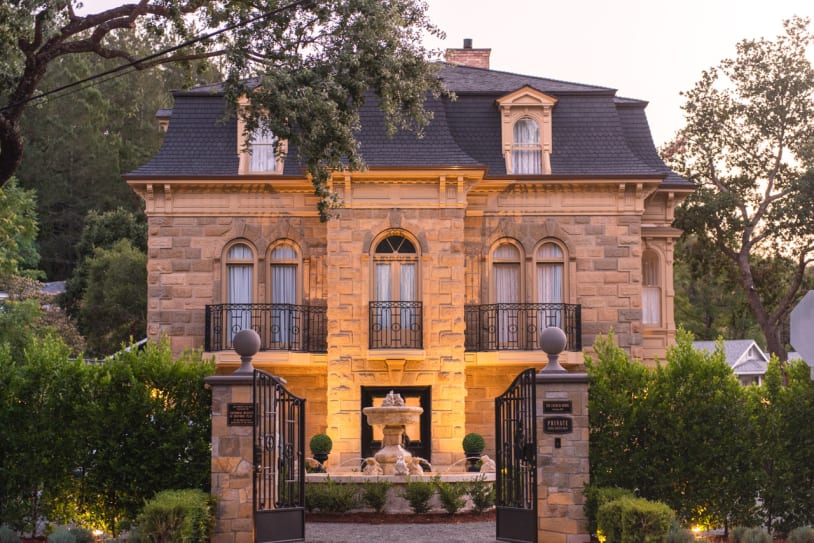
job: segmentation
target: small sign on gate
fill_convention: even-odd
[[[254,422],[254,403],[227,403],[227,426],[253,426]]]

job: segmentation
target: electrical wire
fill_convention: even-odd
[[[243,22],[234,24],[191,39],[179,44],[88,77],[50,90],[17,102],[0,107],[0,111],[5,111],[24,104],[51,96],[50,101],[66,97],[96,84],[103,84],[116,78],[121,77],[140,70],[139,65],[156,59],[194,44],[207,41],[219,35],[245,26],[267,18],[287,10],[312,2],[314,0],[296,0],[283,6],[262,14]],[[69,92],[63,92],[73,89]]]

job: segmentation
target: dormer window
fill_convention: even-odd
[[[238,173],[242,175],[249,174],[282,174],[287,147],[287,141],[276,138],[273,132],[261,124],[250,133],[246,129],[246,119],[244,114],[239,114],[237,121],[238,134],[237,141],[238,146],[237,151],[239,159]],[[243,98],[238,101],[241,108],[248,108],[248,99]]]
[[[273,172],[277,172],[277,159],[274,148],[276,139],[270,131],[262,128],[258,128],[253,132],[249,146],[250,154],[250,172],[254,173]]]
[[[496,100],[501,112],[502,151],[506,164],[506,173],[510,175],[551,175],[550,156],[552,152],[552,137],[551,114],[557,100],[530,87],[526,86]]]
[[[515,123],[513,131],[512,159],[513,173],[518,174],[542,174],[542,149],[540,145],[540,133],[538,124],[532,118],[522,118]]]

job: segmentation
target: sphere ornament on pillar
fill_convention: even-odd
[[[253,370],[251,362],[253,356],[259,351],[261,343],[260,336],[253,329],[243,329],[236,334],[232,341],[234,350],[241,358],[241,366],[232,373],[239,375],[252,374]]]
[[[560,365],[558,359],[559,355],[565,348],[567,344],[567,337],[563,330],[557,327],[548,327],[543,330],[540,335],[540,345],[543,351],[547,353],[548,357],[548,363],[539,373],[562,372],[568,371]]]

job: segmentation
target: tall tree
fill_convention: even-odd
[[[31,274],[36,267],[39,260],[36,244],[36,237],[38,229],[36,213],[36,201],[33,191],[25,190],[19,187],[15,179],[0,189],[0,278],[27,273]]]
[[[677,223],[687,232],[706,239],[736,270],[734,277],[765,337],[768,350],[785,361],[786,354],[783,331],[789,312],[800,295],[806,270],[814,258],[814,171],[806,171],[806,165],[811,166],[810,146],[814,138],[814,69],[807,57],[807,50],[812,41],[808,28],[809,20],[795,17],[784,22],[785,33],[774,40],[744,40],[738,44],[736,57],[704,72],[694,88],[684,93],[686,125],[678,134],[676,141],[665,149],[665,155],[674,168],[698,184],[698,190],[683,204]],[[758,262],[788,263],[788,272],[782,284],[770,284],[778,275],[758,272]]]
[[[328,169],[361,165],[353,130],[358,126],[357,110],[369,89],[376,92],[393,128],[412,126],[420,128],[430,119],[422,104],[428,93],[443,90],[422,44],[423,33],[441,34],[426,18],[426,4],[420,0],[273,0],[220,2],[200,0],[143,0],[83,16],[74,11],[80,0],[23,0],[0,5],[0,185],[9,179],[19,165],[24,150],[19,121],[55,60],[72,54],[90,53],[143,67],[222,54],[226,60],[228,94],[234,99],[250,93],[251,107],[246,111],[248,132],[263,124],[295,148],[313,176],[317,193],[323,196],[322,210],[331,205],[332,197],[326,187]],[[138,24],[151,36],[178,36],[179,50],[141,60],[132,51],[117,47],[111,37]],[[220,29],[201,42],[190,38],[201,29]]]

